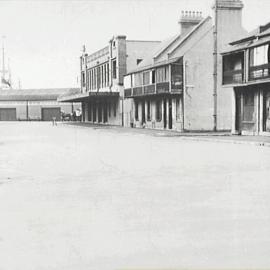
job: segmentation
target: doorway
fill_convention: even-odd
[[[173,126],[172,119],[172,100],[173,99],[169,98],[169,129],[172,129],[172,124]]]
[[[145,120],[145,101],[142,101],[142,105],[141,103],[142,109],[142,125],[144,125],[146,121]]]
[[[236,105],[235,110],[235,129],[240,135],[241,129],[241,95],[239,91],[236,91],[235,94],[235,107]]]
[[[165,98],[163,101],[163,117],[164,129],[168,128],[167,127],[167,103]]]

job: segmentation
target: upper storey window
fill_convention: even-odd
[[[133,86],[136,87],[142,86],[143,82],[143,78],[142,73],[136,73],[132,76],[134,76],[133,79]]]
[[[223,84],[234,84],[241,83],[243,82],[244,74],[244,53],[242,50],[242,52],[225,55],[223,57]]]
[[[250,49],[249,60],[249,67],[250,65],[249,74],[249,80],[253,80],[265,78],[269,78],[270,76],[269,67],[270,69],[270,48],[269,44],[268,44]]]
[[[116,79],[117,78],[116,63],[116,59],[112,61],[112,75],[113,79]]]
[[[149,85],[150,83],[150,71],[147,71],[143,73],[143,84],[145,85]]]
[[[161,67],[156,69],[156,81],[157,83],[164,82],[165,82],[169,81],[169,67],[167,66],[163,67]]]

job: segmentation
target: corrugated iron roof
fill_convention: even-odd
[[[252,40],[251,40],[232,46],[223,52],[222,54],[226,54],[228,53],[242,51],[249,48],[256,47],[260,45],[262,45],[270,42],[270,35],[260,38],[256,38]]]
[[[30,89],[10,90],[0,90],[0,101],[33,101],[52,100],[57,100],[58,97],[69,93],[72,91],[80,91],[79,88],[50,88],[48,89]]]

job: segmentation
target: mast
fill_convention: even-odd
[[[2,38],[2,69],[0,70],[1,76],[1,80],[0,85],[1,85],[0,89],[10,89],[11,87],[11,76],[9,64],[8,62],[8,70],[6,69],[5,64],[5,50],[4,41],[6,37],[6,36],[3,35]],[[6,78],[6,75],[9,75],[9,78]]]

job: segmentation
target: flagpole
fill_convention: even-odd
[[[4,42],[5,36],[2,36],[2,78],[5,79],[5,55]]]

